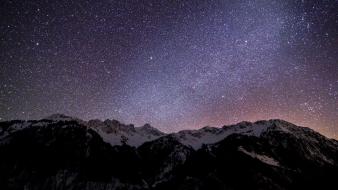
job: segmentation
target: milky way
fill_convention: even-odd
[[[68,0],[50,1],[42,0],[36,1],[1,1],[0,16],[0,50],[0,119],[38,119],[54,113],[62,113],[84,119],[114,119],[138,125],[149,123],[166,132],[202,127],[206,125],[217,126],[239,122],[244,120],[251,121],[274,118],[284,119],[297,124],[310,127],[330,137],[338,138],[338,1],[292,1],[288,0],[278,1],[269,0],[263,1],[132,1],[92,0],[82,1]]]

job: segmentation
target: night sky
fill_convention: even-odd
[[[85,119],[115,119],[138,126],[149,123],[163,131],[170,132],[186,129],[195,129],[208,125],[217,127],[246,120],[251,121],[276,118],[284,119],[299,125],[310,127],[329,137],[338,138],[338,1],[334,0],[321,1],[267,0],[254,1],[224,0],[204,1],[190,0],[174,1],[146,0],[142,1],[88,0],[39,0],[35,1],[19,0],[1,0],[0,8],[0,120],[21,119],[38,119],[54,113],[61,113]]]

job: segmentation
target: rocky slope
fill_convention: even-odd
[[[324,189],[338,185],[338,141],[327,138],[308,128],[300,127],[282,120],[259,121],[254,123],[246,122],[220,128],[205,127],[198,130],[186,130],[170,134],[165,134],[147,124],[141,127],[123,124],[115,120],[97,120],[85,121],[60,114],[56,114],[41,120],[22,121],[18,120],[0,122],[0,189],[141,189],[307,189]]]

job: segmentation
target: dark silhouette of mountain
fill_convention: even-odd
[[[46,189],[55,190],[70,189],[74,190],[91,189],[159,189],[265,189],[330,189],[338,186],[338,141],[327,138],[308,128],[300,127],[282,120],[258,121],[254,123],[246,122],[220,128],[205,127],[198,130],[185,130],[177,133],[165,134],[147,124],[141,127],[123,124],[115,120],[102,121],[98,120],[85,121],[59,114],[40,120],[23,121],[19,120],[0,122],[0,189],[30,189],[35,190]]]

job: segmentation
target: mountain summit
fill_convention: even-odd
[[[338,176],[338,141],[328,138],[306,127],[300,127],[288,122],[279,119],[265,121],[245,122],[219,128],[207,127],[196,130],[185,130],[175,133],[166,134],[147,124],[138,128],[133,125],[127,125],[115,120],[95,120],[85,121],[60,114],[56,114],[40,120],[31,120],[27,121],[17,120],[0,122],[0,189],[104,189],[108,190],[117,189],[301,189],[324,189],[336,186],[336,180]]]

